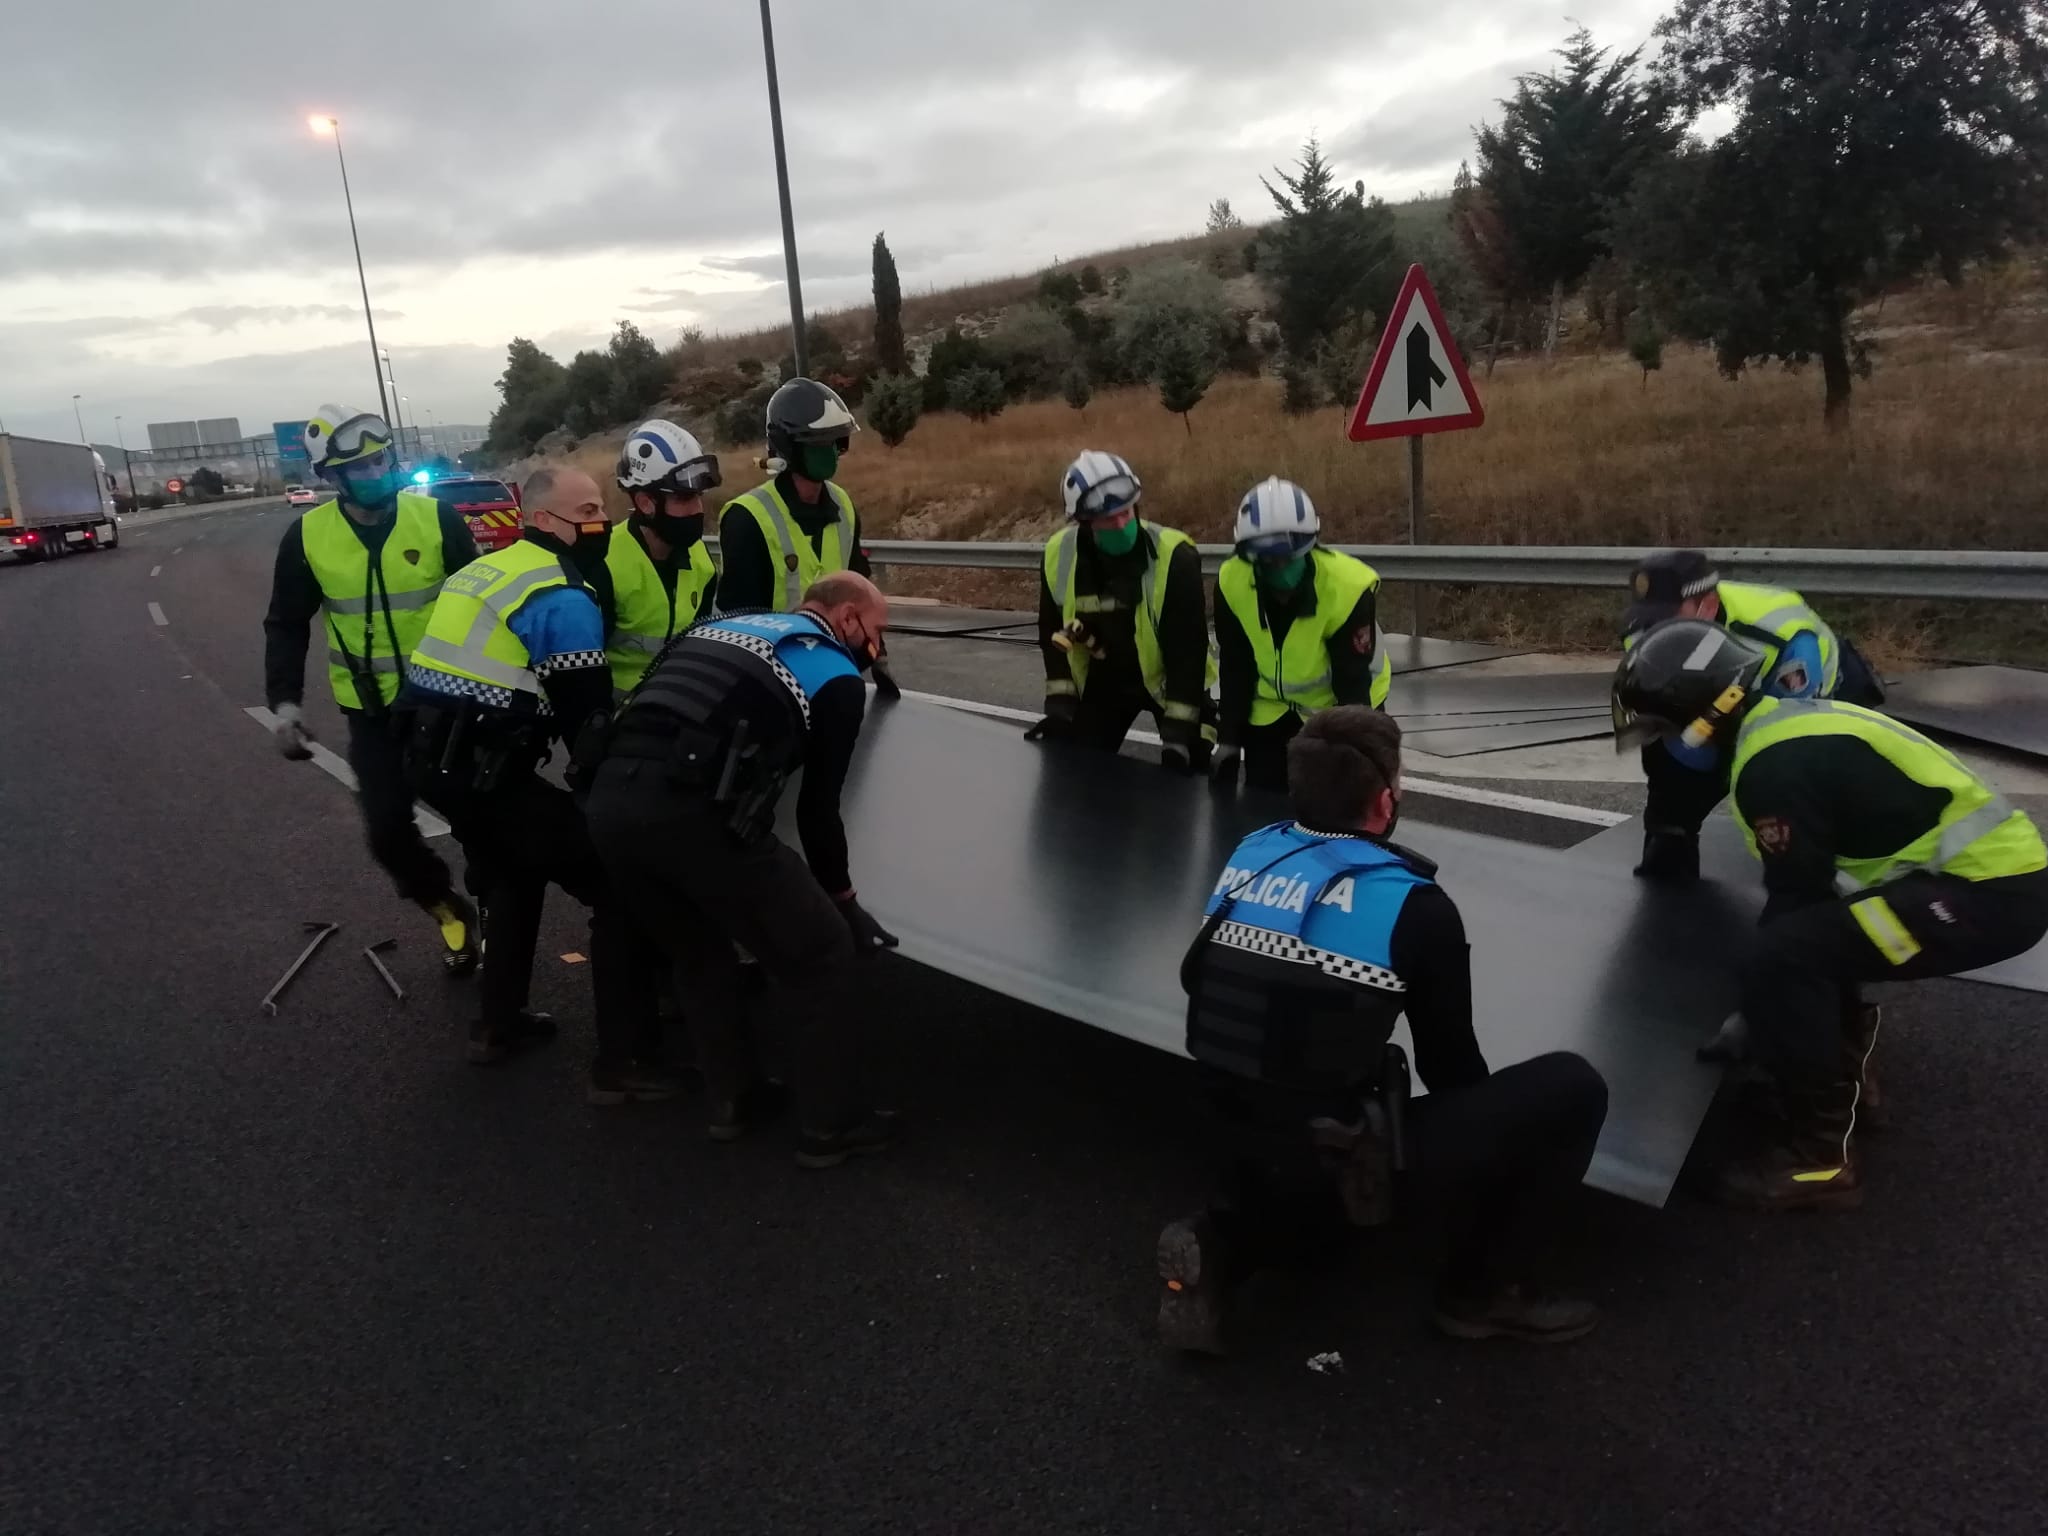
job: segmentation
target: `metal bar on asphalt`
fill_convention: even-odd
[[[1705,551],[1723,574],[1732,578],[1760,578],[1813,595],[1859,595],[1947,601],[1998,600],[2048,602],[2048,551],[1869,550],[1724,547]],[[1621,588],[1645,551],[1635,547],[1345,545],[1331,546],[1371,564],[1387,582],[1607,588]],[[1034,571],[1041,567],[1044,546],[1037,542],[874,540],[863,545],[875,565]],[[1213,575],[1232,551],[1228,545],[1201,545],[1204,572]]]
[[[340,925],[332,923],[304,922],[301,928],[314,935],[297,958],[279,980],[261,1000],[259,1007],[273,1017],[278,1015],[276,1000],[292,982],[325,940],[338,930]]]
[[[378,951],[396,947],[396,938],[388,938],[363,948],[362,953],[376,971],[400,1004],[405,1000],[406,993],[382,961]]]

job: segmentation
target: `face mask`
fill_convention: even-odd
[[[838,468],[839,452],[837,443],[799,443],[793,467],[798,474],[807,479],[822,482],[830,479]]]
[[[1304,554],[1283,562],[1258,562],[1257,571],[1260,584],[1275,592],[1291,592],[1301,584],[1310,566],[1307,558]]]
[[[847,640],[847,647],[860,670],[864,672],[870,671],[880,657],[880,647],[866,630],[863,624],[858,640]]]
[[[629,525],[637,531],[651,532],[676,551],[684,550],[700,542],[703,536],[704,514],[674,515],[664,512],[651,515],[634,512],[629,517]]]
[[[1120,527],[1093,526],[1090,531],[1094,546],[1105,555],[1120,556],[1129,552],[1136,544],[1139,531],[1138,519],[1134,516]]]
[[[394,505],[400,490],[400,482],[396,471],[388,468],[380,474],[353,476],[344,471],[339,474],[339,487],[343,495],[350,501],[366,510],[383,511]]]
[[[587,575],[605,564],[611,530],[610,522],[597,522],[586,524],[576,524],[577,537],[568,550],[569,559]]]

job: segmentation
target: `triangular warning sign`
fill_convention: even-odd
[[[1347,430],[1352,441],[1425,434],[1479,426],[1484,420],[1483,408],[1421,264],[1409,267],[1377,349]]]

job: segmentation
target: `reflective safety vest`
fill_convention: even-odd
[[[1740,816],[1739,783],[1742,772],[1758,754],[1783,741],[1802,737],[1847,736],[1864,742],[1916,784],[1949,792],[1950,802],[1933,826],[1904,848],[1883,857],[1837,858],[1837,890],[1850,896],[1913,871],[1939,872],[1979,881],[2048,869],[2048,848],[2031,820],[1985,783],[1950,752],[1923,735],[1875,711],[1833,700],[1764,698],[1752,708],[1737,735],[1731,767],[1731,799],[1753,855],[1758,850],[1755,832]]]
[[[439,507],[433,497],[402,491],[375,570],[364,542],[337,500],[326,501],[303,515],[300,524],[305,559],[320,588],[331,685],[337,703],[347,709],[368,709],[357,679],[374,679],[375,703],[389,704],[399,691],[405,660],[427,630],[429,616],[445,578]]]
[[[1820,647],[1822,672],[1818,695],[1832,698],[1839,683],[1839,645],[1831,627],[1794,591],[1744,583],[1722,582],[1717,586],[1723,624],[1733,632],[1764,645],[1769,655],[1765,678],[1775,673],[1780,652],[1800,632],[1814,633]]]
[[[1304,1089],[1351,1088],[1376,1073],[1405,1001],[1406,983],[1391,965],[1391,935],[1410,891],[1433,882],[1434,866],[1361,836],[1330,836],[1284,821],[1254,832],[1234,850],[1207,905],[1208,918],[1191,961],[1187,1049],[1199,1061],[1263,1082]]]
[[[423,686],[474,697],[489,705],[545,714],[552,712],[528,650],[506,621],[539,592],[571,584],[557,555],[529,540],[523,539],[474,561],[447,578],[424,635],[411,655],[411,669]],[[454,687],[440,680],[450,677],[462,681]]]
[[[1148,694],[1160,704],[1166,719],[1198,721],[1201,711],[1200,700],[1169,700],[1165,693],[1165,665],[1156,631],[1163,608],[1167,582],[1160,573],[1170,573],[1172,553],[1192,540],[1177,530],[1140,524],[1149,551],[1141,586],[1141,600],[1134,624],[1141,675]],[[1100,594],[1076,595],[1078,530],[1071,524],[1054,535],[1046,545],[1042,566],[1047,587],[1060,607],[1063,624],[1072,625],[1077,617],[1116,610],[1118,599]],[[1072,684],[1048,683],[1048,694],[1084,692],[1091,658],[1078,645],[1066,651]],[[1206,658],[1205,687],[1214,687],[1218,675],[1213,648]]]
[[[611,531],[605,560],[614,580],[615,622],[607,647],[615,699],[631,691],[671,636],[697,622],[705,593],[715,574],[709,550],[701,540],[693,544],[675,572],[675,586],[671,592],[637,534],[622,524]]]
[[[824,488],[837,510],[837,520],[822,532],[822,556],[806,533],[795,522],[773,479],[727,503],[719,518],[736,506],[747,508],[759,527],[771,558],[780,564],[784,573],[780,600],[774,604],[776,611],[795,611],[810,585],[823,576],[848,570],[857,546],[857,516],[851,498],[840,486],[827,481]]]
[[[1250,641],[1259,677],[1249,716],[1252,727],[1270,725],[1291,712],[1302,717],[1335,704],[1328,643],[1348,621],[1363,595],[1379,587],[1377,571],[1352,557],[1318,546],[1310,550],[1316,599],[1314,614],[1297,616],[1289,626],[1283,643],[1277,647],[1260,608],[1253,563],[1241,555],[1225,560],[1218,577],[1219,591]],[[1373,640],[1378,665],[1370,691],[1370,704],[1383,707],[1391,686],[1391,661],[1376,623]]]

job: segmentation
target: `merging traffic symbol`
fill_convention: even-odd
[[[1423,267],[1411,265],[1394,303],[1347,430],[1352,441],[1425,434],[1480,426],[1485,414]]]

